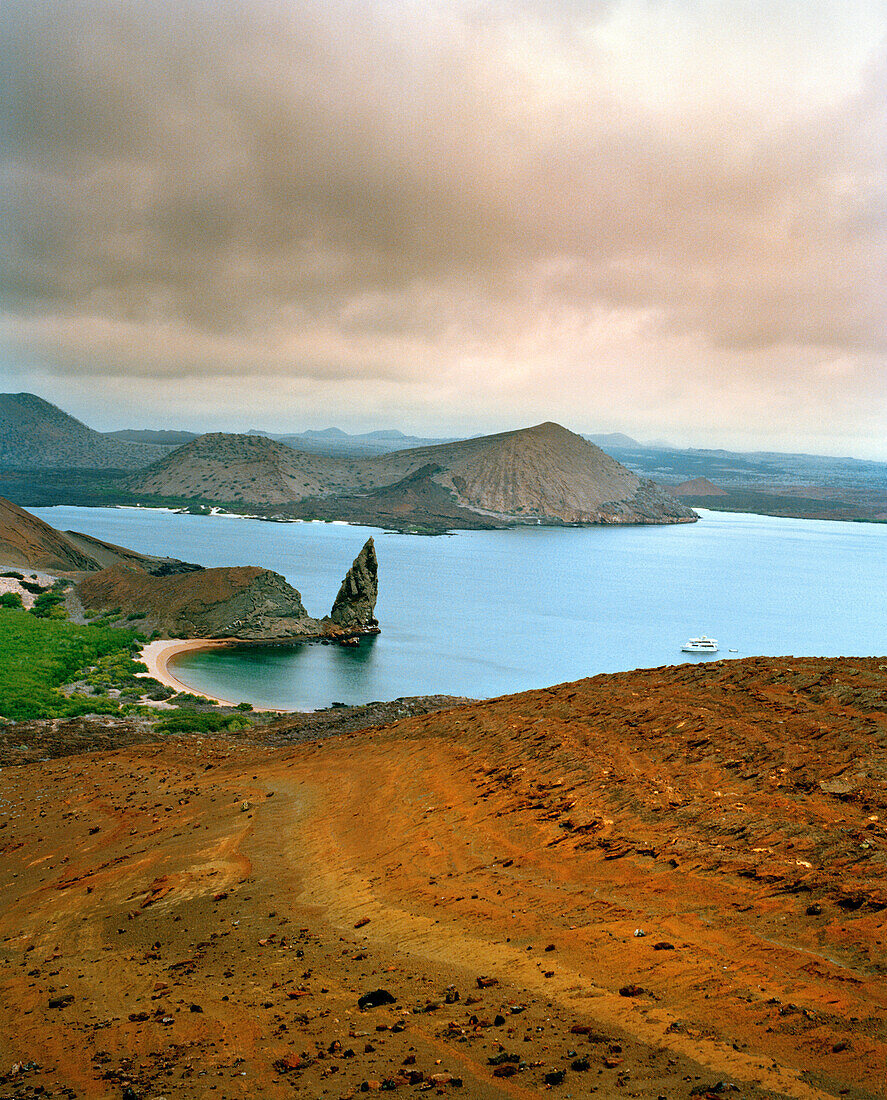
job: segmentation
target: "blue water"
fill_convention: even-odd
[[[704,512],[699,524],[640,528],[529,528],[425,538],[332,524],[280,524],[225,517],[203,517],[142,510],[57,507],[34,511],[57,528],[78,530],[147,553],[166,554],[207,565],[264,565],[284,575],[300,592],[311,615],[327,614],[346,570],[369,534],[375,535],[381,576],[377,616],[383,633],[355,649],[310,644],[185,655],[176,662],[176,674],[198,690],[263,706],[297,709],[435,693],[483,697],[571,680],[596,673],[698,660],[679,651],[688,636],[704,633],[719,639],[722,657],[752,655],[873,655],[887,653],[887,526]]]

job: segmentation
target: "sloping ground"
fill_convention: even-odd
[[[27,468],[102,469],[137,469],[147,466],[168,451],[170,447],[118,441],[93,430],[55,406],[31,393],[0,394],[0,467],[19,469]]]
[[[251,1097],[348,1096],[385,1087],[411,1095],[420,1081],[447,1094],[476,1097],[601,1096],[883,1097],[887,1054],[887,838],[886,663],[883,659],[757,659],[626,673],[461,707],[375,730],[284,750],[209,743],[136,748],[3,770],[0,791],[6,810],[0,882],[0,1064],[39,1063],[5,1082],[8,1095],[25,1096],[29,1087],[73,1088],[79,1096],[159,1095]],[[357,996],[382,987],[397,1003],[361,1012]]]
[[[76,545],[63,534],[6,499],[0,496],[0,560],[3,564],[28,568],[67,571],[99,568],[96,560],[83,549]]]

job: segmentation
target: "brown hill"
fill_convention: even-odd
[[[704,477],[700,477],[683,482],[676,486],[671,487],[670,491],[677,496],[701,497],[706,496],[728,496],[727,492]]]
[[[95,559],[60,532],[6,499],[0,496],[0,562],[4,565],[63,572],[95,569],[99,567]]]
[[[196,498],[216,502],[273,505],[296,501],[359,484],[359,477],[351,460],[299,452],[284,444],[261,436],[209,433],[187,443],[130,480],[129,485],[136,493],[166,497]]]
[[[169,447],[121,441],[95,431],[57,407],[33,394],[0,394],[0,468],[14,469],[37,468],[78,469],[108,469],[131,470],[145,467],[168,451]]]
[[[372,520],[377,503],[383,503],[380,521],[397,517],[392,526],[437,524],[444,516],[444,526],[498,526],[519,523],[661,523],[693,521],[695,514],[652,482],[640,479],[593,444],[555,424],[545,423],[531,428],[367,458],[340,459],[302,453],[262,437],[209,435],[186,445],[131,480],[130,487],[138,494],[282,507],[298,514],[336,515],[366,521]],[[412,476],[422,469],[429,484],[421,488]]]
[[[298,744],[306,724],[298,715],[253,736],[282,745],[176,740],[112,752],[99,735],[100,752],[1,770],[0,799],[6,811],[0,860],[1,1066],[19,1068],[5,1083],[8,1095],[166,1095],[189,1100],[215,1093],[232,1097],[347,1096],[391,1090],[506,1100],[554,1095],[818,1100],[883,1097],[887,1044],[885,691],[885,659],[754,659],[621,673],[463,706],[359,733]],[[394,1002],[361,1011],[358,996],[381,987]]]

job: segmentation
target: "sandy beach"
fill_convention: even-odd
[[[196,690],[179,679],[169,670],[169,662],[178,654],[189,651],[223,648],[230,644],[226,641],[214,639],[160,639],[143,645],[140,658],[147,668],[147,674],[166,686],[176,690],[200,696],[218,704],[232,706],[237,703]]]

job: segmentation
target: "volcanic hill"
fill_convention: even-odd
[[[690,496],[701,497],[705,496],[720,497],[727,496],[728,492],[704,477],[699,477],[683,482],[676,486],[670,487],[670,491],[677,496]]]
[[[559,1096],[873,1100],[883,1096],[887,1061],[887,665],[884,658],[819,659],[755,658],[621,673],[466,705],[323,741],[298,742],[306,719],[296,715],[236,740],[181,739],[111,751],[104,728],[93,753],[5,768],[0,773],[0,1063],[3,1096],[246,1098],[348,1097],[384,1091],[505,1100]]]
[[[43,570],[74,571],[94,569],[98,567],[96,560],[77,546],[63,534],[33,515],[0,496],[0,562],[6,566]]]
[[[119,441],[97,432],[50,403],[30,393],[0,394],[0,468],[19,469],[32,468],[133,470],[147,466],[171,448],[156,445]]]
[[[185,445],[130,480],[130,489],[138,495],[269,506],[283,515],[346,519],[397,527],[496,527],[525,523],[566,524],[631,524],[687,522],[696,519],[694,512],[652,482],[638,477],[589,441],[555,424],[545,423],[531,428],[367,458],[338,458],[302,453],[263,437],[210,434]]]

